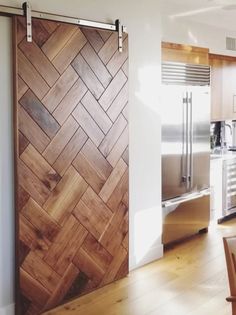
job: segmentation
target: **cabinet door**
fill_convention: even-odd
[[[223,119],[222,107],[223,93],[222,91],[223,87],[223,60],[217,59],[210,59],[211,73],[211,120],[214,121],[219,121]]]
[[[236,61],[224,60],[223,63],[223,93],[222,110],[223,118],[224,120],[229,119],[236,119]]]

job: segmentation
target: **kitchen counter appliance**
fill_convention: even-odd
[[[210,195],[209,184],[210,162],[210,67],[203,65],[193,65],[181,63],[163,62],[162,67],[162,90],[163,94],[162,113],[162,198],[163,220],[163,244],[167,244],[189,236],[201,230],[206,231],[208,227],[210,218]]]

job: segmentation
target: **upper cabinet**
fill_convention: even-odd
[[[209,49],[205,48],[198,47],[186,45],[163,42],[162,43],[162,61],[180,62],[192,64],[197,64],[208,65],[209,63]]]
[[[209,57],[209,61],[211,68],[211,113],[212,113],[211,117],[212,121],[216,121],[229,120],[236,119],[236,58],[232,57],[210,54]]]

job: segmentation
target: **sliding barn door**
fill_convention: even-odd
[[[19,227],[17,231],[17,243],[19,282],[19,296],[17,308],[20,314],[35,315],[103,286],[126,275],[128,271],[128,128],[127,105],[128,99],[127,56],[127,36],[124,41],[124,51],[119,54],[117,33],[106,31],[83,28],[72,25],[42,20],[33,19],[33,43],[26,42],[25,18],[17,18],[16,46],[17,68],[17,92],[18,104],[16,108],[17,154],[16,159],[17,191],[18,195],[16,216]]]

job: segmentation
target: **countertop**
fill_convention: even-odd
[[[226,148],[222,149],[220,148],[216,148],[212,150],[211,155],[211,160],[219,159],[224,160],[226,160],[236,158],[236,151],[230,151]]]

